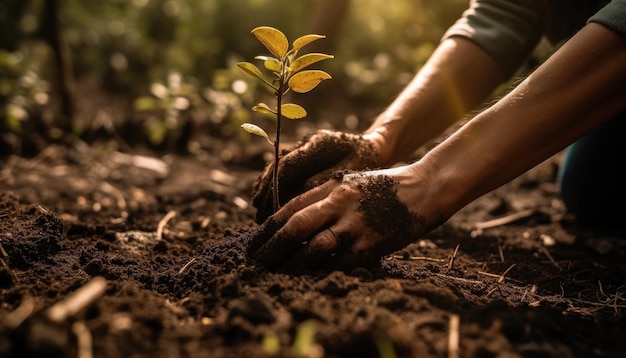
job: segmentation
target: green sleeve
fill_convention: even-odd
[[[540,2],[532,0],[473,0],[461,18],[445,33],[443,39],[458,36],[466,38],[474,42],[492,56],[502,67],[508,77],[512,76],[514,73],[530,54],[540,39],[543,28],[542,9],[536,5]]]
[[[626,0],[613,0],[601,9],[587,21],[592,22],[599,23],[625,36],[626,36]]]

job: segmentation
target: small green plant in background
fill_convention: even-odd
[[[253,107],[252,111],[272,115],[276,121],[274,141],[271,139],[265,130],[255,124],[249,123],[242,124],[242,128],[248,132],[266,138],[268,142],[274,146],[273,184],[272,182],[274,211],[278,210],[280,206],[278,191],[278,175],[279,151],[281,127],[281,121],[283,117],[296,120],[304,117],[308,114],[305,109],[298,104],[290,103],[283,103],[284,96],[290,91],[301,93],[306,93],[310,91],[323,81],[332,78],[329,74],[321,70],[304,70],[309,66],[320,61],[333,58],[332,55],[320,53],[308,53],[298,57],[297,54],[300,49],[314,41],[325,38],[323,35],[311,34],[302,36],[293,41],[290,49],[287,37],[280,30],[266,26],[254,28],[251,32],[269,51],[274,56],[258,56],[254,58],[262,61],[265,69],[271,72],[273,79],[269,81],[255,64],[248,62],[238,62],[238,67],[248,74],[259,79],[273,90],[276,97],[276,107],[272,108],[264,103],[260,103]]]
[[[277,333],[273,331],[267,331],[264,336],[262,343],[263,352],[268,356],[273,357],[309,358],[324,357],[324,351],[323,347],[315,342],[315,337],[319,329],[319,322],[310,319],[298,324],[292,345],[283,349],[281,345],[280,339]]]

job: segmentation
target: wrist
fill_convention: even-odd
[[[387,167],[395,164],[393,144],[394,140],[387,126],[383,125],[370,128],[362,135],[363,139],[367,141],[371,144],[378,155],[380,167]]]
[[[432,156],[427,156],[414,163],[409,165],[412,176],[416,179],[414,183],[419,187],[421,187],[420,191],[424,193],[422,197],[417,199],[421,200],[420,206],[427,206],[432,215],[434,220],[438,220],[438,224],[442,223],[467,204],[466,199],[466,182],[464,176],[459,172],[460,167],[448,165],[448,163],[440,161]]]

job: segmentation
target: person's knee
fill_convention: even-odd
[[[623,136],[624,122],[610,121],[572,145],[566,151],[558,175],[558,184],[562,198],[569,212],[573,213],[579,223],[587,225],[622,226],[621,220],[626,214],[626,185],[624,185],[624,178],[626,174],[626,145],[616,138]]]

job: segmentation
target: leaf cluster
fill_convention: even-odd
[[[272,56],[257,56],[256,59],[262,61],[265,69],[270,72],[272,78],[268,79],[256,65],[250,62],[239,62],[237,66],[247,74],[259,79],[274,91],[279,103],[281,98],[291,91],[299,93],[306,93],[314,89],[323,81],[332,78],[329,74],[321,70],[314,70],[306,69],[311,65],[323,60],[335,58],[334,56],[321,53],[307,53],[298,57],[298,52],[305,46],[317,40],[326,38],[322,35],[312,34],[302,36],[293,41],[290,49],[288,40],[284,33],[277,29],[267,26],[253,28],[252,34],[265,46]],[[307,114],[306,110],[298,104],[288,103],[272,108],[264,103],[260,103],[252,108],[253,111],[273,116],[279,120],[281,116],[294,120],[304,118]],[[275,144],[263,129],[256,125],[249,123],[245,123],[241,127],[248,132],[266,138],[270,144]]]

